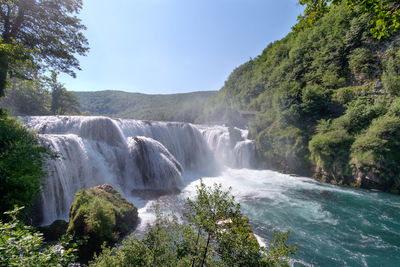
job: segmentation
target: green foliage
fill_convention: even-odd
[[[382,77],[383,84],[386,91],[391,94],[395,96],[400,96],[400,46],[396,43],[388,49],[386,58],[385,62],[384,71]]]
[[[30,207],[33,203],[40,190],[40,186],[44,182],[45,174],[43,168],[46,158],[53,156],[49,150],[39,144],[36,134],[27,130],[23,127],[22,123],[4,113],[0,115],[0,207],[0,212],[2,213],[13,208],[14,205]]]
[[[213,187],[207,187],[202,181],[197,189],[196,198],[187,200],[187,210],[185,223],[181,224],[176,217],[162,215],[156,206],[156,222],[150,226],[142,239],[132,236],[122,242],[122,246],[112,249],[103,247],[103,252],[91,262],[89,266],[228,266],[288,266],[290,256],[294,254],[296,248],[287,244],[289,233],[281,234],[275,233],[274,241],[269,244],[267,253],[259,246],[248,223],[248,219],[243,216],[240,211],[240,205],[235,203],[233,198],[228,191],[222,191],[220,184]]]
[[[74,94],[70,92],[61,84],[57,80],[57,73],[53,72],[49,81],[49,85],[51,92],[51,113],[55,115],[80,114],[79,109],[80,105],[77,98]]]
[[[330,5],[333,4],[337,4],[341,2],[341,0],[298,0],[299,4],[305,6],[304,14],[300,14],[298,17],[298,24],[296,24],[293,28],[294,31],[299,31],[312,26],[317,22],[326,14],[330,11]]]
[[[0,55],[0,97],[4,96],[4,90],[6,86],[7,75],[29,78],[27,73],[18,68],[14,68],[13,63],[20,61],[29,61],[44,72],[50,68],[65,72],[75,77],[75,73],[71,69],[79,69],[79,64],[74,54],[85,55],[88,50],[87,41],[81,31],[85,29],[80,20],[76,15],[82,7],[82,0],[76,0],[72,1],[66,0],[60,0],[55,3],[44,0],[12,0],[12,1],[0,1],[0,22],[1,26]]]
[[[390,115],[396,116],[400,117],[400,98],[398,97],[394,99],[391,104],[387,114]]]
[[[349,66],[353,74],[358,80],[362,81],[375,78],[377,69],[382,69],[377,66],[379,62],[377,56],[373,52],[363,46],[362,48],[357,48],[353,50],[349,56]]]
[[[78,212],[78,216],[83,213],[85,218],[85,222],[87,226],[91,231],[95,235],[101,240],[106,240],[111,242],[114,239],[116,239],[113,234],[113,230],[116,226],[116,220],[112,204],[104,201],[98,197],[94,197],[93,199],[88,200],[88,203],[84,203],[88,206],[81,206]],[[69,227],[69,232],[73,232],[73,227]],[[78,193],[77,198],[81,197]],[[71,226],[75,224],[70,224]]]
[[[290,233],[291,232],[287,232],[282,234],[278,232],[275,229],[274,233],[273,242],[269,243],[268,245],[268,249],[265,260],[267,262],[267,266],[289,266],[289,264],[290,256],[295,254],[296,249],[297,251],[297,246],[289,246],[287,243]]]
[[[246,218],[244,218],[240,211],[240,205],[234,202],[234,197],[230,196],[228,191],[222,191],[221,186],[215,184],[213,188],[207,186],[201,181],[200,185],[197,189],[197,194],[194,200],[187,199],[188,211],[185,215],[189,223],[201,237],[207,240],[206,245],[195,244],[196,253],[201,254],[197,257],[193,257],[192,261],[194,265],[204,265],[209,257],[213,258],[218,255],[223,263],[229,266],[234,264],[241,265],[253,266],[261,261],[261,257],[260,248],[257,241],[253,235]],[[215,244],[213,248],[211,244]]]
[[[340,89],[336,90],[332,96],[332,100],[337,103],[343,106],[345,106],[356,99],[360,97],[363,97],[368,95],[366,94],[370,94],[372,90],[370,90],[367,86],[363,85],[364,86],[354,86],[339,88]]]
[[[79,108],[80,106],[76,96],[70,92],[66,90],[64,86],[58,82],[55,74],[54,73],[51,79],[38,77],[28,80],[14,78],[10,80],[5,97],[0,99],[0,106],[8,110],[9,113],[14,116],[39,115],[73,115],[80,114]]]
[[[374,120],[364,135],[361,135],[357,137],[351,148],[352,154],[352,163],[356,171],[359,171],[370,177],[368,178],[384,185],[384,188],[395,189],[400,189],[400,169],[398,163],[400,159],[400,117],[387,114],[389,115],[382,116]]]
[[[321,121],[317,128],[318,134],[314,135],[309,143],[310,157],[316,168],[317,177],[328,179],[332,178],[335,183],[342,183],[344,182],[348,184],[353,183],[352,177],[353,171],[350,165],[351,158],[350,153],[352,144],[358,135],[362,134],[365,129],[367,129],[373,120],[387,113],[386,102],[381,99],[372,100],[365,97],[351,102],[346,106],[348,107],[344,115],[331,121]]]
[[[274,168],[278,168],[287,172],[295,171],[303,174],[307,174],[307,169],[309,166],[308,158],[307,143],[302,131],[298,128],[291,126],[274,123],[265,130],[259,133],[256,137],[256,147],[259,157],[263,159],[265,167]]]
[[[191,255],[195,238],[194,233],[187,225],[179,224],[176,218],[174,217],[161,214],[158,208],[156,208],[156,219],[153,225],[149,225],[147,231],[141,239],[132,234],[129,238],[122,241],[122,245],[117,248],[108,248],[104,247],[101,254],[95,256],[93,261],[88,266],[167,266],[188,266],[190,263],[190,255]]]
[[[353,101],[347,105],[347,109],[344,115],[340,117],[333,121],[333,128],[342,128],[349,132],[351,135],[357,134],[368,127],[373,119],[385,114],[387,110],[386,107],[387,103],[381,99],[371,100],[367,98],[360,98]]]
[[[73,242],[70,237],[64,236],[56,245],[46,245],[41,233],[34,231],[33,227],[25,226],[22,222],[17,219],[17,215],[22,208],[15,208],[14,210],[4,213],[11,216],[10,222],[6,223],[0,221],[0,260],[1,266],[68,266],[76,260],[77,244]]]
[[[14,79],[10,82],[10,86],[6,92],[6,96],[0,99],[0,104],[3,108],[7,109],[9,113],[15,116],[36,115],[49,115],[50,111],[51,95],[48,90],[45,89],[42,83],[38,79],[30,80],[24,80]]]
[[[30,63],[32,59],[32,55],[33,51],[31,49],[27,48],[19,43],[12,39],[7,42],[0,36],[0,97],[4,96],[5,92],[5,88],[8,86],[7,75],[14,77],[24,76],[19,73],[20,65]]]
[[[76,237],[88,236],[88,244],[79,250],[81,259],[86,260],[90,258],[94,252],[99,252],[104,241],[108,245],[112,245],[116,243],[120,237],[124,235],[133,228],[137,220],[137,208],[123,198],[119,192],[108,185],[103,185],[84,190],[79,190],[75,195],[74,201],[70,208],[70,218],[67,233],[72,234]]]
[[[333,11],[336,6],[345,2],[349,10],[355,9],[372,16],[371,24],[372,26],[370,31],[374,38],[380,39],[383,37],[389,37],[394,33],[400,29],[400,6],[397,0],[299,0],[299,4],[306,6],[304,13],[298,17],[298,23],[292,29],[297,32],[313,26],[328,13]]]
[[[313,137],[309,144],[309,148],[312,162],[319,168],[318,173],[325,173],[329,176],[333,177],[336,183],[343,182],[344,179],[352,174],[349,164],[350,156],[350,147],[354,140],[354,139],[345,129],[336,129],[325,133],[321,133],[314,136]]]
[[[152,252],[146,246],[142,240],[138,239],[134,235],[122,241],[121,245],[118,249],[114,248],[106,247],[102,247],[102,251],[100,255],[95,255],[94,259],[89,264],[89,266],[98,267],[112,267],[135,266],[151,266]],[[167,263],[166,267],[167,266],[172,266]]]

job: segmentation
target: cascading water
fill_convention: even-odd
[[[243,167],[250,167],[254,151],[254,146],[251,140],[246,140],[247,132],[236,128],[233,135],[229,128],[218,126],[198,126],[186,123],[156,122],[114,119],[103,117],[62,116],[46,116],[44,117],[25,117],[21,118],[27,127],[38,132],[42,142],[59,154],[59,158],[48,162],[48,177],[43,189],[41,198],[42,216],[42,224],[48,224],[57,219],[67,219],[69,207],[72,202],[76,191],[101,184],[110,184],[128,198],[133,190],[143,189],[150,190],[172,190],[182,185],[184,171],[194,171],[208,175],[216,174],[225,165]]]
[[[230,128],[223,126],[198,126],[203,135],[210,147],[214,152],[216,158],[220,165],[228,166],[234,168],[255,168],[255,146],[253,141],[247,139],[248,132],[249,131],[231,127]]]
[[[254,167],[255,147],[253,142],[247,139],[247,131],[234,128],[175,123],[112,119],[103,117],[85,117],[52,116],[48,117],[21,117],[26,126],[40,133],[40,139],[61,155],[58,159],[48,162],[49,176],[42,192],[43,223],[47,224],[56,219],[67,219],[69,207],[77,190],[104,183],[111,184],[138,207],[141,222],[136,231],[143,231],[147,222],[151,222],[154,217],[154,200],[131,196],[136,189],[155,190],[181,189],[180,193],[156,197],[160,207],[164,212],[172,211],[177,215],[183,211],[182,206],[186,198],[195,195],[199,177],[207,184],[220,183],[224,188],[232,187],[232,193],[240,203],[244,215],[248,217],[255,233],[262,241],[269,242],[273,241],[273,229],[292,232],[289,239],[290,244],[297,244],[299,248],[290,265],[299,266],[397,266],[400,261],[400,200],[398,196],[372,191],[334,186],[320,183],[308,178],[291,176],[267,170],[233,169]]]

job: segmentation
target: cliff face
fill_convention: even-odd
[[[399,189],[400,179],[397,161],[400,157],[396,154],[400,148],[397,128],[400,123],[400,114],[397,110],[397,98],[400,94],[400,34],[381,40],[374,39],[370,33],[371,19],[369,15],[348,10],[344,4],[334,8],[315,25],[300,32],[290,34],[284,38],[269,45],[262,54],[234,70],[214,100],[214,104],[205,111],[202,118],[205,121],[221,120],[226,123],[235,124],[235,114],[244,110],[258,111],[258,115],[249,123],[249,133],[256,142],[257,155],[265,167],[305,175],[312,175],[328,182],[395,191]]]

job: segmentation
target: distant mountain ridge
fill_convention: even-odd
[[[115,117],[147,120],[172,121],[195,122],[196,118],[202,113],[204,108],[216,95],[218,91],[202,91],[186,93],[172,94],[154,94],[156,95],[110,90],[105,91],[83,92],[71,92],[76,95],[81,105],[81,112],[88,112],[93,115],[101,115]]]

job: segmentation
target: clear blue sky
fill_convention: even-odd
[[[60,81],[70,90],[78,91],[119,90],[152,94],[163,94],[207,90],[219,90],[234,68],[247,61],[251,57],[257,57],[270,42],[283,38],[289,32],[302,8],[297,4],[297,0],[112,0],[83,0],[84,6],[80,16],[88,29],[85,33],[90,43],[90,51],[86,57],[79,57],[82,69],[77,74],[77,79],[61,74]]]

